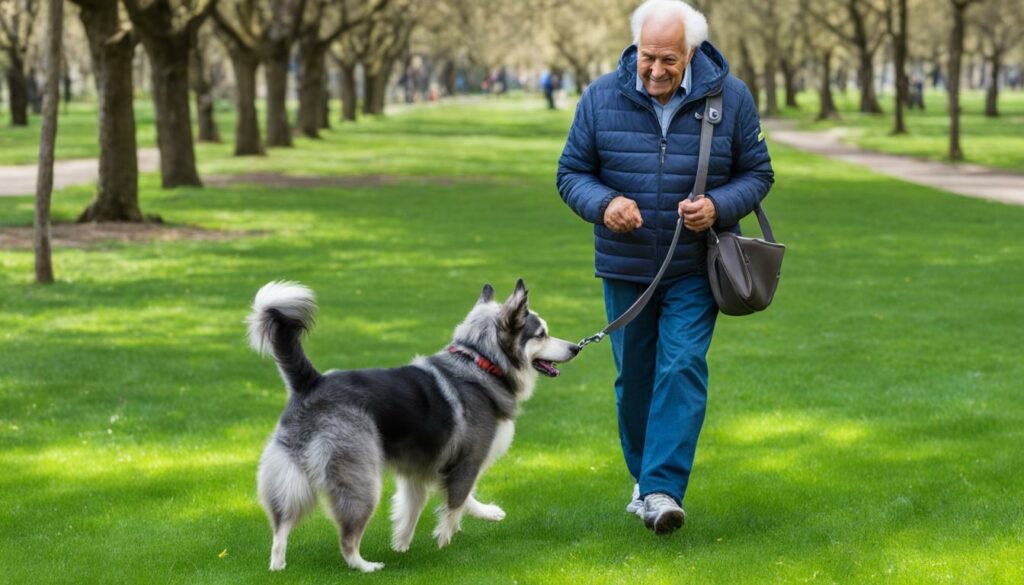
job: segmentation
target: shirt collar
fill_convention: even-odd
[[[684,96],[690,93],[692,85],[692,80],[691,69],[692,61],[686,65],[682,81],[680,85]],[[641,80],[638,72],[636,75],[636,87],[637,91],[650,98],[653,99],[648,93]]]

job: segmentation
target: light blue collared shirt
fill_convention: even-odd
[[[650,99],[655,111],[659,118],[661,124],[663,136],[667,136],[668,127],[674,115],[682,104],[686,95],[691,91],[691,64],[688,63],[685,69],[682,81],[679,90],[677,90],[667,104],[662,105],[656,98],[650,96],[643,84],[638,72],[636,79],[636,89],[641,93]]]

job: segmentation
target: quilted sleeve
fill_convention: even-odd
[[[594,92],[590,87],[580,98],[563,152],[559,159],[557,175],[557,186],[560,196],[575,213],[590,223],[602,224],[605,210],[612,199],[619,194],[601,182],[598,177],[600,162],[596,142],[594,118],[595,114]]]

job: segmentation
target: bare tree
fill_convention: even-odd
[[[326,88],[326,57],[329,49],[339,38],[383,11],[387,6],[389,0],[374,0],[353,16],[348,0],[311,0],[299,31],[299,99],[298,126],[303,135],[313,138],[319,137],[319,130],[323,125],[323,112],[328,99]]]
[[[797,16],[797,29],[801,31],[800,35],[802,43],[810,56],[811,62],[816,72],[819,100],[819,109],[816,120],[839,119],[840,116],[832,94],[833,76],[832,66],[836,50],[836,46],[830,34],[809,22],[811,18],[805,13],[801,12]]]
[[[212,75],[209,60],[209,54],[212,49],[211,45],[212,35],[208,27],[203,26],[197,32],[196,39],[191,51],[189,73],[191,86],[195,95],[196,109],[198,121],[198,142],[220,143],[221,139],[215,120],[215,103],[214,88],[215,80]]]
[[[884,7],[877,6],[877,0],[830,0],[826,2],[815,2],[811,0],[803,0],[802,9],[838,38],[852,47],[856,53],[858,66],[857,71],[858,83],[861,91],[860,102],[860,111],[864,113],[881,113],[874,86],[874,57],[885,38],[886,32],[884,25],[886,14]]]
[[[267,26],[263,54],[267,87],[267,114],[266,129],[268,146],[293,146],[291,128],[287,113],[288,68],[293,46],[297,40],[307,0],[269,0],[271,13],[271,18]]]
[[[339,98],[341,102],[341,121],[357,121],[357,106],[358,98],[357,91],[356,68],[364,57],[365,42],[361,37],[365,32],[357,30],[352,34],[335,44],[331,49],[330,54],[338,66],[339,78]]]
[[[61,75],[61,37],[63,26],[63,0],[49,0],[47,16],[47,34],[45,56],[46,78],[39,155],[34,229],[35,271],[36,283],[50,283],[54,282],[50,236],[50,208],[53,183],[53,167],[58,118],[59,86]]]
[[[953,20],[950,37],[948,90],[950,125],[949,158],[955,161],[963,160],[964,156],[960,143],[960,94],[961,70],[966,22],[965,13],[971,5],[976,4],[981,0],[950,0]]]
[[[779,110],[777,95],[777,66],[782,58],[781,41],[781,36],[787,36],[784,17],[780,17],[779,0],[759,0],[751,3],[748,8],[756,17],[757,25],[753,27],[757,32],[764,50],[764,84],[766,99],[764,113],[766,117],[778,116]]]
[[[738,76],[747,86],[752,95],[756,108],[760,110],[760,91],[754,59],[751,52],[748,40],[745,38],[740,38],[739,42],[740,64]]]
[[[12,126],[26,126],[28,122],[28,81],[26,73],[26,58],[32,39],[34,25],[40,4],[39,0],[0,0],[0,49],[8,59],[7,78],[9,93],[9,106]]]
[[[256,76],[258,67],[268,49],[269,33],[269,11],[261,10],[260,0],[222,0],[213,13],[219,35],[228,52],[235,79],[236,124],[235,139],[235,156],[264,155],[264,149],[260,134],[256,105]]]
[[[198,28],[214,8],[216,0],[123,0],[125,6],[150,60],[152,72],[153,97],[156,111],[157,140],[160,153],[161,176],[163,188],[202,185],[196,166],[189,102],[189,59]]]
[[[986,0],[971,20],[979,33],[977,37],[978,51],[984,57],[988,70],[985,105],[985,115],[989,117],[999,117],[998,107],[999,83],[1002,72],[1004,60],[1011,51],[1024,40],[1024,0]]]
[[[904,107],[908,100],[909,81],[906,71],[908,36],[908,15],[907,0],[886,0],[888,4],[886,12],[887,16],[886,23],[888,32],[893,42],[894,55],[896,96],[894,102],[894,109],[895,113],[893,134],[907,134],[904,116]]]
[[[411,35],[418,21],[420,4],[409,0],[403,2],[393,1],[386,9],[375,12],[363,23],[344,36],[344,42],[335,48],[334,55],[342,66],[343,100],[350,90],[345,87],[346,83],[354,83],[354,77],[349,77],[349,72],[354,73],[354,66],[347,68],[347,64],[355,60],[362,65],[364,79],[363,114],[383,115],[387,85],[397,60],[408,51]],[[343,117],[349,107],[348,103],[343,103]]]
[[[101,221],[143,221],[138,200],[138,174],[136,128],[133,100],[133,60],[135,52],[135,38],[130,29],[119,17],[117,0],[71,0],[80,7],[79,16],[86,33],[98,100],[99,172],[96,197],[78,218],[78,222]]]
[[[801,36],[790,29],[789,34],[784,35],[780,40],[779,69],[783,76],[785,100],[785,106],[791,108],[800,108],[796,98],[799,92],[798,83],[802,70],[801,65],[801,54],[804,50],[801,41]]]
[[[597,74],[597,66],[603,60],[613,58],[623,48],[609,43],[608,39],[616,32],[627,33],[628,9],[621,0],[539,0],[538,6],[531,11],[533,20],[540,20],[538,26],[545,31],[560,61],[566,63],[575,81],[577,93],[581,93],[591,82]]]

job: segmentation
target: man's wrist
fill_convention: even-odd
[[[618,197],[622,197],[623,195],[616,192],[612,192],[605,197],[601,202],[599,206],[599,213],[602,224],[608,208],[612,201]]]

